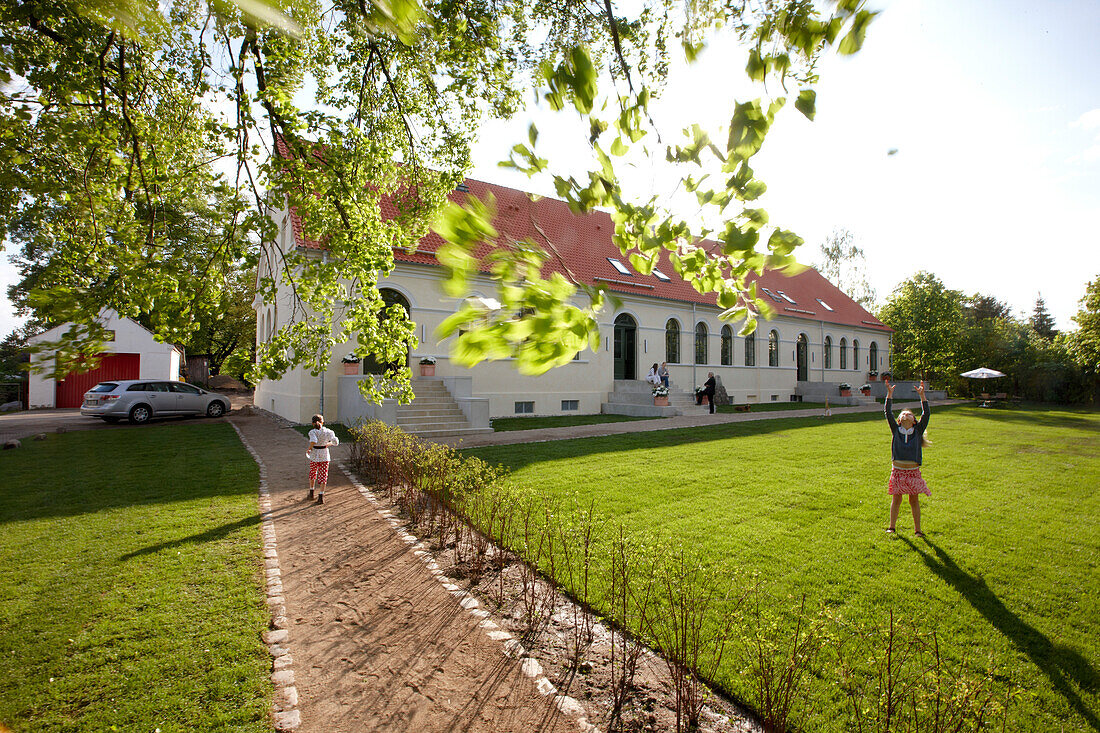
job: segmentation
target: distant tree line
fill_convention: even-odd
[[[1009,306],[992,296],[981,294],[968,295],[948,288],[932,273],[919,272],[896,288],[877,314],[882,322],[894,329],[891,354],[892,370],[896,378],[923,378],[957,396],[974,396],[982,392],[1006,392],[1026,400],[1061,403],[1080,403],[1100,399],[1100,276],[1088,284],[1074,320],[1078,329],[1060,334],[1040,294],[1030,317],[1025,319],[1014,316]],[[961,373],[982,366],[1003,372],[1007,376],[989,381],[962,378]]]

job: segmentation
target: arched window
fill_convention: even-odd
[[[832,369],[832,341],[831,336],[826,336],[823,345],[823,365],[825,369]]]
[[[665,361],[669,363],[680,363],[680,328],[678,322],[674,319],[669,319],[666,323],[665,342],[666,350]]]
[[[840,356],[839,365],[840,369],[847,369],[847,343],[846,338],[842,338],[840,342],[839,351]]]
[[[773,330],[769,333],[768,342],[769,366],[774,367],[779,366],[779,336],[777,331]]]
[[[399,291],[388,288],[380,288],[379,293],[383,302],[383,308],[377,313],[380,321],[392,317],[391,309],[392,305],[398,305],[405,311],[406,315],[412,311],[409,302]],[[362,363],[364,374],[384,374],[394,368],[408,365],[408,346],[403,360],[393,363],[384,363],[373,354],[366,357]]]
[[[755,332],[748,334],[745,338],[745,347],[744,366],[755,366]]]
[[[708,359],[707,341],[708,337],[708,331],[705,323],[701,322],[695,326],[695,364],[706,364]]]
[[[732,365],[733,357],[733,334],[730,326],[726,325],[721,328],[721,365],[726,366]]]
[[[872,341],[868,348],[869,362],[870,370],[877,371],[878,367],[878,350],[876,342]]]
[[[853,339],[852,346],[852,368],[857,371],[860,367],[859,362],[859,343],[857,339]]]

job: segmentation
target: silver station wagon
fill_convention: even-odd
[[[143,424],[154,418],[189,415],[203,415],[214,418],[224,415],[230,408],[229,399],[225,396],[209,392],[190,384],[177,381],[135,380],[114,380],[100,383],[85,393],[80,412],[84,415],[98,417],[111,424],[127,418],[132,424]]]

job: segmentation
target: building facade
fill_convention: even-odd
[[[738,336],[739,324],[722,322],[713,295],[703,295],[677,277],[665,258],[651,276],[635,272],[611,241],[613,225],[608,214],[574,215],[564,202],[546,198],[534,200],[522,191],[470,180],[462,188],[482,198],[491,193],[498,203],[496,225],[503,241],[532,240],[550,253],[544,271],[558,271],[575,283],[606,286],[621,301],[601,317],[599,351],[583,350],[573,362],[535,377],[519,374],[508,359],[464,368],[450,361],[448,340],[436,342],[433,335],[440,322],[457,310],[461,302],[444,294],[439,286],[440,270],[432,254],[441,241],[432,233],[415,252],[396,251],[396,269],[378,284],[388,302],[401,302],[417,325],[418,347],[408,353],[411,365],[427,355],[436,358],[436,375],[466,394],[487,402],[489,417],[600,413],[617,380],[642,380],[653,363],[668,362],[673,389],[692,390],[713,370],[735,403],[788,401],[810,385],[849,383],[857,387],[872,373],[890,370],[890,330],[812,268],[790,277],[778,272],[767,272],[756,280],[758,290],[776,311],[772,320],[759,320],[757,332],[747,337]],[[307,422],[311,414],[322,410],[329,421],[341,418],[336,407],[354,380],[347,380],[340,360],[353,346],[337,347],[325,373],[317,378],[304,369],[293,370],[278,380],[263,380],[257,387],[255,404],[296,422]],[[256,302],[258,344],[267,339],[298,312],[289,289],[283,285],[273,303]],[[294,213],[285,209],[276,214],[280,235],[276,245],[285,253],[293,248],[324,257],[323,248],[304,240]],[[470,281],[474,296],[493,296],[494,284],[486,277]],[[275,264],[265,258],[260,264],[260,276],[279,277]]]

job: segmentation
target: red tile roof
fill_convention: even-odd
[[[500,234],[497,244],[508,246],[516,242],[530,239],[550,254],[543,269],[544,276],[557,271],[574,283],[604,286],[614,292],[717,306],[715,294],[699,294],[693,286],[679,277],[663,251],[657,269],[670,278],[666,283],[653,275],[638,275],[612,241],[614,226],[609,214],[597,211],[584,215],[574,214],[565,202],[551,198],[532,199],[527,192],[467,178],[465,185],[469,194],[485,200],[491,194],[496,200],[497,214],[494,224]],[[891,330],[811,267],[796,275],[788,276],[779,271],[766,271],[761,277],[750,276],[750,281],[758,280],[758,294],[774,308],[777,314],[793,318],[874,329],[887,332]],[[395,261],[438,266],[434,253],[443,240],[433,231],[422,239],[416,252],[395,249]],[[303,239],[301,219],[293,209],[290,218],[295,241],[300,248],[321,249],[323,244]],[[615,269],[608,258],[619,260],[632,274],[625,275]],[[463,201],[467,193],[457,189],[449,198],[456,201]],[[715,243],[704,241],[702,247]]]

